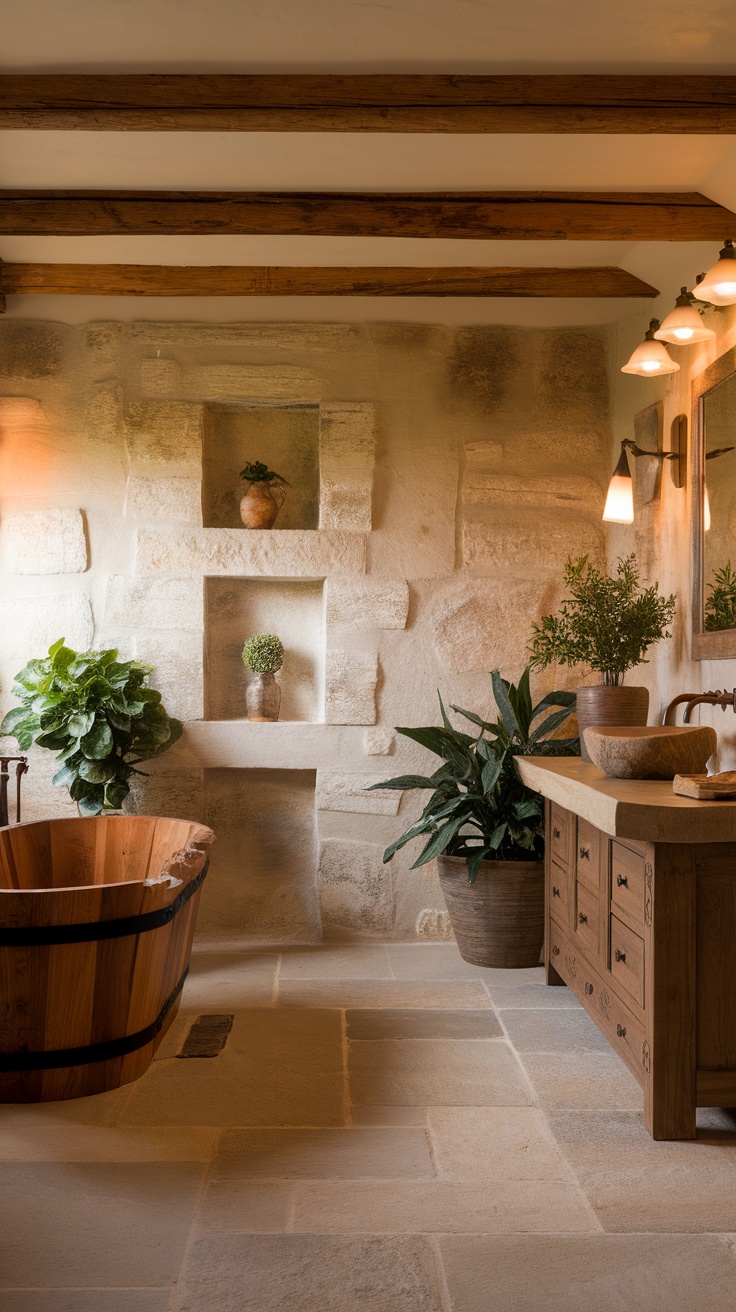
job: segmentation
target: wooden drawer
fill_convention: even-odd
[[[611,846],[611,900],[613,908],[622,911],[632,919],[635,924],[644,926],[645,920],[645,863],[644,856],[614,841]]]
[[[610,921],[610,968],[612,977],[635,1001],[639,1007],[644,1008],[644,941],[612,913]]]
[[[575,932],[584,950],[597,957],[599,953],[599,901],[598,896],[590,891],[586,885],[578,883],[577,892],[577,903],[575,919]]]
[[[600,877],[602,838],[601,832],[584,819],[578,818],[576,850],[576,872],[578,881],[583,883],[598,895],[600,887]]]
[[[571,869],[571,855],[575,829],[575,815],[552,802],[550,810],[550,838],[552,859],[566,870]]]
[[[569,871],[557,864],[554,859],[550,863],[550,872],[549,895],[550,909],[553,913],[557,911],[561,919],[567,923],[569,910],[571,905],[571,881]]]

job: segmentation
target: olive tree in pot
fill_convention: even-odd
[[[564,581],[571,594],[561,603],[558,615],[546,615],[533,628],[533,637],[529,647],[532,668],[544,668],[552,664],[586,665],[601,677],[599,685],[577,688],[577,711],[582,757],[590,761],[585,744],[584,729],[597,725],[647,725],[649,690],[641,686],[624,686],[624,677],[628,671],[643,662],[650,647],[661,639],[670,637],[668,626],[675,616],[675,596],[663,597],[657,583],[647,588],[640,588],[638,568],[634,554],[619,559],[615,576],[603,573],[590,564],[587,555],[575,561],[569,558],[564,571]]]
[[[460,953],[465,960],[476,965],[498,967],[524,967],[538,964],[544,934],[543,801],[522,783],[514,763],[519,755],[572,755],[578,752],[577,738],[551,738],[570,715],[576,698],[574,692],[552,691],[533,707],[527,668],[516,687],[494,671],[491,677],[499,718],[491,722],[453,705],[452,709],[480,730],[472,735],[453,728],[440,696],[443,727],[396,729],[442,758],[443,764],[431,777],[404,775],[371,787],[399,790],[426,789],[433,793],[418,820],[384,852],[384,863],[414,838],[428,838],[412,869],[438,858],[440,881]]]

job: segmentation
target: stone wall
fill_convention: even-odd
[[[114,645],[153,664],[168,710],[186,720],[185,738],[135,787],[132,809],[202,818],[220,833],[198,927],[203,938],[297,941],[329,936],[444,938],[448,927],[434,867],[409,872],[415,849],[384,867],[383,849],[418,812],[419,794],[366,793],[369,782],[431,764],[394,726],[437,722],[437,688],[448,702],[490,712],[490,669],[516,678],[523,668],[531,621],[558,599],[561,566],[569,552],[603,558],[600,516],[611,451],[605,330],[537,330],[400,325],[92,323],[79,328],[30,321],[0,322],[0,487],[2,491],[2,698],[5,707],[18,666],[63,634],[71,645]],[[216,447],[249,430],[269,443],[268,410],[274,414],[274,450],[291,451],[284,411],[303,411],[292,458],[318,461],[319,489],[306,496],[318,526],[255,532],[234,527],[239,488],[212,485],[243,453]],[[293,719],[272,726],[244,722],[236,654],[250,615],[267,628],[299,629],[283,701]],[[50,787],[52,763],[38,750],[28,782],[28,818],[71,811],[65,792]],[[239,425],[237,409],[257,412],[254,424]]]

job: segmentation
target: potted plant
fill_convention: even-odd
[[[130,790],[130,776],[145,773],[135,768],[142,762],[161,754],[182,736],[182,722],[167,716],[159,692],[147,686],[152,667],[135,661],[119,662],[117,649],[76,652],[59,640],[50,647],[47,658],[31,660],[17,676],[13,692],[22,703],[5,714],[0,733],[15,736],[22,751],[34,744],[56,751],[60,766],[53,778],[54,785],[67,787],[82,816],[92,816],[121,807]]]
[[[284,657],[283,643],[275,634],[261,634],[247,638],[242,651],[242,661],[251,675],[246,686],[246,701],[247,719],[256,722],[274,722],[278,720],[281,700],[281,689],[274,675],[282,666]]]
[[[243,524],[249,529],[271,529],[286,497],[285,487],[289,486],[287,480],[263,463],[258,461],[251,463],[247,463],[239,476],[249,484],[240,502],[240,513]]]
[[[532,668],[544,668],[553,663],[574,666],[583,664],[600,675],[600,685],[582,687],[577,690],[577,710],[582,756],[590,761],[585,745],[584,729],[596,725],[647,725],[649,693],[645,687],[623,686],[625,673],[645,660],[646,653],[653,644],[672,635],[667,629],[675,614],[675,595],[661,596],[657,582],[649,588],[641,588],[634,554],[619,559],[615,576],[603,573],[591,565],[586,555],[575,562],[569,558],[564,571],[564,580],[571,594],[562,602],[558,614],[545,616],[533,628],[533,637],[529,647]]]
[[[706,585],[710,593],[705,602],[704,613],[704,627],[706,631],[717,631],[736,628],[736,574],[732,573],[730,558],[721,569],[712,568],[712,581]]]
[[[440,881],[462,959],[480,966],[524,967],[538,964],[544,934],[543,800],[523,784],[514,765],[518,755],[577,755],[578,739],[551,737],[570,715],[576,698],[573,692],[551,691],[534,707],[531,699],[528,667],[516,686],[494,671],[491,677],[499,718],[491,722],[455,706],[450,708],[477,727],[479,734],[469,734],[453,728],[440,697],[443,727],[396,729],[442,758],[443,765],[431,776],[404,775],[371,787],[397,790],[428,789],[432,794],[419,819],[385,850],[384,862],[390,861],[398,850],[416,838],[428,839],[412,868],[421,867],[437,857]]]

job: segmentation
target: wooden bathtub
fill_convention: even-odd
[[[214,833],[200,824],[167,818],[116,816],[34,822],[0,829],[0,1102],[34,1102],[75,1098],[104,1091],[135,1080],[145,1072],[177,1011],[188,965],[201,888]]]

